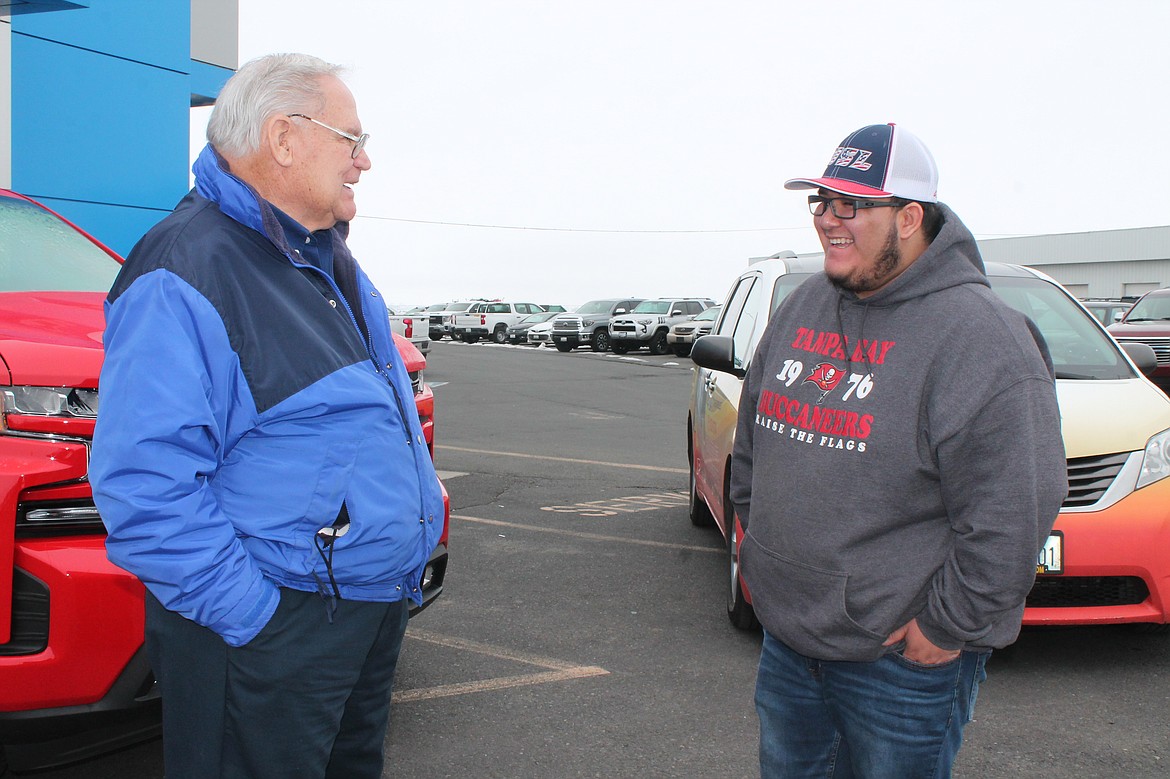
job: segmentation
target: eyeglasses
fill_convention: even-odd
[[[828,198],[816,195],[809,195],[808,200],[810,211],[814,216],[821,216],[825,213],[827,204],[835,217],[839,219],[853,219],[856,215],[856,211],[861,209],[887,207],[900,207],[906,204],[895,200],[886,199],[878,200],[861,200],[853,198]]]
[[[331,131],[344,138],[354,143],[351,158],[356,159],[361,152],[369,138],[369,133],[364,133],[359,136],[355,136],[351,134],[326,124],[306,115],[298,113],[287,114],[290,117],[296,117],[303,118],[311,122]]]

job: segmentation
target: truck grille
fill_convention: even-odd
[[[1067,463],[1068,469],[1069,492],[1062,508],[1088,507],[1098,502],[1116,478],[1129,456],[1129,452],[1069,459]]]
[[[1127,336],[1123,337],[1116,337],[1116,340],[1121,343],[1131,342],[1134,343],[1143,343],[1149,345],[1155,353],[1159,367],[1164,367],[1170,365],[1170,337],[1144,337]]]
[[[637,329],[635,323],[619,322],[613,324],[612,327],[613,331],[633,332]]]
[[[558,318],[553,321],[552,326],[552,331],[576,333],[581,328],[581,319],[575,317],[571,318]]]

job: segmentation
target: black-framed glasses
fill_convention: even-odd
[[[311,122],[331,131],[344,138],[354,143],[351,158],[356,159],[361,152],[369,138],[369,133],[363,133],[359,137],[319,121],[309,116],[298,113],[287,114],[291,117],[303,118]]]
[[[829,198],[817,195],[809,195],[808,201],[811,214],[815,216],[822,216],[826,210],[826,204],[831,210],[833,215],[839,219],[851,219],[855,217],[857,210],[861,209],[887,207],[901,207],[905,202],[888,199],[875,200],[871,199],[860,199],[843,197],[839,198]]]

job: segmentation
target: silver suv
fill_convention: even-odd
[[[697,315],[714,304],[713,300],[706,298],[661,298],[643,301],[627,314],[613,317],[609,325],[610,350],[621,355],[645,345],[651,354],[664,356],[669,350],[667,335],[671,326]]]

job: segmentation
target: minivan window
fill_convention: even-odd
[[[1117,346],[1095,321],[1062,290],[1052,283],[1033,277],[1010,277],[988,276],[993,289],[1005,302],[1031,319],[1036,325],[1046,341],[1053,360],[1057,378],[1091,380],[1132,378],[1134,374]]]
[[[77,291],[108,292],[121,267],[117,261],[99,247],[49,212],[29,202],[9,197],[0,197],[0,291]]]

